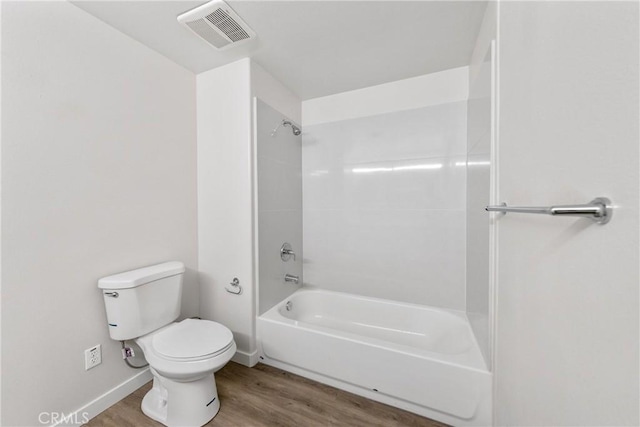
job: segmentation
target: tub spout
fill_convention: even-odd
[[[287,282],[291,282],[297,284],[299,283],[299,277],[294,275],[286,274],[285,275],[284,279],[286,283]]]

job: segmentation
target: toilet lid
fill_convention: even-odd
[[[211,321],[195,319],[186,319],[162,331],[153,337],[152,345],[155,351],[160,354],[172,358],[193,358],[207,355],[219,352],[227,348],[233,342],[233,336],[231,332],[228,328],[221,324]]]

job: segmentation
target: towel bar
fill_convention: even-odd
[[[589,218],[600,224],[605,224],[609,222],[613,213],[610,200],[605,197],[598,197],[587,204],[577,205],[564,205],[545,207],[510,207],[505,204],[494,206],[486,206],[486,211],[493,212],[501,212],[525,213],[544,214],[558,216],[576,216]]]

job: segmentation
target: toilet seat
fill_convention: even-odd
[[[177,381],[193,381],[200,376],[216,372],[226,364],[235,354],[237,348],[230,330],[224,326],[212,321],[196,319],[186,319],[180,322],[170,324],[156,331],[135,340],[142,350],[151,369],[152,373]]]
[[[212,321],[196,319],[186,319],[181,322],[175,323],[153,335],[150,343],[154,353],[159,357],[166,360],[187,362],[211,358],[226,351],[234,344],[233,335],[229,329],[223,325]]]

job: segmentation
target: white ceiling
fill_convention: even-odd
[[[176,16],[206,2],[200,1],[73,1],[75,5],[195,73],[199,73],[231,62],[245,56],[250,56],[303,100],[467,65],[486,5],[485,1],[232,1],[227,2],[257,34],[258,40],[249,46],[233,48],[219,52],[176,22]]]

